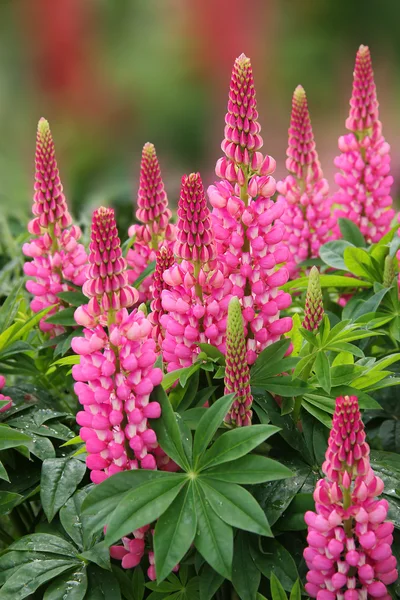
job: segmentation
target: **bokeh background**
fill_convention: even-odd
[[[182,173],[200,170],[206,186],[213,181],[213,169],[220,152],[231,67],[235,58],[243,51],[252,59],[265,152],[277,159],[277,179],[285,175],[285,155],[292,91],[299,82],[306,88],[321,164],[333,190],[333,159],[337,152],[337,137],[343,133],[351,89],[355,53],[361,42],[371,47],[384,133],[392,148],[392,166],[395,179],[394,198],[400,184],[400,132],[399,87],[400,39],[398,31],[400,0],[202,0],[1,0],[0,13],[0,218],[24,225],[30,212],[33,185],[35,133],[38,119],[44,115],[51,123],[64,190],[75,215],[85,222],[91,208],[102,203],[115,205],[123,229],[132,219],[133,201],[136,194],[141,147],[148,140],[156,145],[170,202],[176,205]]]

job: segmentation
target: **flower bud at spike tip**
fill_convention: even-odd
[[[72,221],[68,211],[62,185],[60,179],[55,154],[55,149],[53,140],[48,121],[42,117],[38,124],[35,161],[36,169],[35,177],[33,213],[37,218],[31,223],[30,228],[35,229],[39,226],[43,229],[53,228],[52,235],[59,236],[62,229],[69,226]],[[34,233],[39,233],[39,231],[34,231]]]
[[[161,176],[161,172],[154,145],[150,143],[146,143],[143,148],[140,172],[140,179],[137,202],[138,207],[136,213],[136,218],[144,224],[150,224],[157,222],[160,230],[165,230],[171,216],[171,212],[168,208],[168,201]]]
[[[138,300],[138,291],[129,285],[126,270],[126,262],[122,255],[121,246],[116,225],[113,209],[101,207],[93,212],[89,260],[90,264],[88,275],[88,279],[84,284],[82,290],[85,295],[91,299],[88,305],[88,309],[94,316],[98,316],[98,307],[104,313],[131,306]]]
[[[250,59],[242,53],[235,61],[231,78],[228,105],[228,111],[225,118],[225,137],[222,143],[221,147],[233,169],[230,177],[231,181],[239,177],[243,167],[247,169],[251,164],[252,155],[262,147],[263,143],[260,133],[260,127],[257,110],[253,74]]]
[[[280,195],[278,199],[287,201],[287,207],[282,216],[282,221],[285,225],[285,235],[284,240],[287,244],[291,255],[288,266],[292,278],[298,275],[298,263],[319,256],[319,247],[330,239],[335,220],[332,215],[328,181],[324,179],[317,153],[307,102],[306,94],[302,86],[297,86],[293,94],[290,124],[288,132],[288,142],[286,166],[289,174],[285,179],[277,183],[277,189]]]
[[[199,173],[193,173],[188,176],[184,175],[182,181],[180,197],[178,206],[177,239],[175,246],[175,254],[182,259],[197,263],[204,264],[216,259],[216,250],[209,208],[208,208],[202,181]]]
[[[250,373],[246,357],[246,342],[244,332],[242,312],[240,302],[237,297],[233,297],[230,301],[228,311],[226,351],[226,364],[224,384],[225,384],[225,394],[236,393],[233,404],[229,412],[225,418],[226,423],[232,426],[242,426],[251,425],[252,412],[251,408],[253,400],[250,387]]]
[[[361,45],[357,53],[353,77],[353,85],[349,116],[346,121],[346,127],[349,132],[339,138],[339,149],[341,154],[335,158],[334,164],[339,169],[334,178],[339,188],[333,197],[333,203],[339,207],[335,211],[335,219],[347,218],[357,225],[368,243],[376,243],[389,231],[394,214],[391,192],[393,178],[390,172],[390,147],[382,133],[382,124],[379,119],[378,105],[370,52],[368,47]],[[334,234],[338,239],[341,235],[339,227],[335,225]]]
[[[396,274],[396,268],[397,258],[392,257],[388,254],[385,259],[384,267],[383,280],[383,285],[387,288],[391,287]]]
[[[319,272],[317,267],[313,266],[310,272],[305,302],[305,308],[304,319],[302,325],[302,327],[310,331],[313,331],[317,329],[323,317],[324,313],[322,294]]]
[[[386,499],[378,499],[384,488],[382,480],[376,476],[370,465],[368,446],[356,396],[337,398],[325,459],[322,469],[326,477],[318,481],[314,493],[316,512],[307,511],[304,516],[309,529],[307,539],[309,546],[304,551],[304,558],[308,568],[306,590],[310,597],[320,599],[324,598],[358,600],[377,597],[386,599],[390,598],[386,586],[397,580],[396,560],[391,551],[393,523],[386,520],[389,506]]]

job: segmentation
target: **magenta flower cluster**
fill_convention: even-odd
[[[390,171],[390,147],[382,134],[382,125],[379,119],[378,104],[369,48],[361,45],[356,55],[352,96],[350,102],[350,114],[346,122],[346,127],[351,132],[339,138],[339,149],[341,153],[335,160],[335,164],[339,171],[334,179],[339,187],[333,198],[334,203],[340,205],[335,214],[336,218],[345,217],[352,220],[359,228],[368,241],[377,242],[389,230],[394,214],[390,192],[393,181]]]
[[[392,553],[391,547],[393,540],[393,522],[387,521],[388,503],[385,499],[378,499],[384,488],[382,480],[374,474],[369,461],[369,450],[356,396],[337,398],[325,462],[322,467],[325,478],[318,481],[314,494],[316,512],[308,511],[304,516],[308,526],[307,547],[303,553],[308,567],[306,590],[309,596],[321,600],[365,600],[369,598],[381,598],[387,600],[391,597],[386,587],[397,579],[396,559]]]
[[[69,283],[80,287],[86,280],[87,256],[84,246],[78,242],[81,235],[80,228],[73,224],[67,207],[56,161],[54,145],[48,122],[44,119],[40,119],[37,133],[35,187],[33,210],[34,217],[28,227],[30,233],[35,236],[32,241],[23,245],[23,253],[32,260],[24,264],[24,273],[30,277],[26,284],[27,289],[34,297],[30,305],[34,313],[52,306],[47,316],[63,309],[64,305],[57,296],[61,292],[74,290]],[[39,321],[42,331],[57,335],[64,331],[63,327],[46,323],[46,316]]]

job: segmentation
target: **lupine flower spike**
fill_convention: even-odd
[[[113,209],[101,207],[93,215],[91,238],[89,278],[82,289],[90,299],[88,305],[78,308],[75,313],[75,320],[85,327],[84,336],[72,339],[72,349],[81,356],[80,363],[73,366],[73,376],[76,382],[75,391],[84,410],[77,414],[77,420],[81,428],[80,435],[85,442],[88,454],[87,461],[93,483],[98,483],[114,473],[124,470],[142,468],[155,469],[157,465],[156,455],[159,450],[155,433],[148,425],[147,419],[160,417],[160,407],[158,403],[149,401],[149,396],[154,386],[159,384],[162,378],[161,370],[153,367],[156,360],[155,343],[151,336],[152,326],[141,310],[135,310],[128,315],[127,308],[137,302],[138,292],[127,283],[126,263],[122,255]],[[165,456],[162,451],[158,454],[163,460]]]
[[[271,199],[277,186],[272,175],[275,168],[275,160],[269,156],[264,157],[261,153],[262,141],[256,103],[253,75],[249,58],[242,54],[235,62],[232,74],[227,113],[225,119],[225,138],[221,146],[226,156],[217,161],[216,174],[221,180],[208,188],[209,201],[213,207],[212,219],[219,260],[222,266],[224,275],[231,287],[230,293],[241,300],[247,341],[247,359],[250,364],[254,362],[258,352],[290,330],[292,325],[291,318],[279,318],[280,310],[288,307],[292,301],[290,295],[277,289],[288,280],[289,275],[284,263],[290,258],[287,244],[282,243],[286,229],[280,220],[287,204],[283,198],[275,202]]]
[[[277,183],[277,191],[287,200],[287,208],[280,217],[286,228],[284,239],[288,242],[291,255],[288,265],[291,275],[295,275],[297,271],[297,264],[305,260],[317,257],[320,246],[329,240],[334,222],[331,212],[331,202],[328,198],[329,188],[327,180],[323,178],[323,174],[318,157],[308,109],[306,94],[302,86],[298,86],[295,90],[293,96],[286,165],[289,174],[284,180]]]
[[[354,72],[352,96],[350,102],[350,114],[346,122],[346,128],[351,132],[339,138],[339,147],[341,154],[335,160],[335,164],[339,171],[334,178],[339,188],[332,200],[341,207],[336,212],[336,216],[350,219],[358,226],[368,242],[377,242],[388,232],[394,213],[390,192],[393,178],[390,174],[390,147],[382,134],[382,125],[379,119],[378,104],[369,48],[361,45],[357,53]]]
[[[385,259],[384,267],[383,280],[383,286],[390,288],[397,273],[398,261],[397,257],[393,257],[388,254]]]
[[[304,319],[302,325],[302,327],[310,331],[314,331],[317,330],[324,314],[323,300],[322,295],[319,272],[316,266],[313,266],[309,274],[308,285],[305,302],[305,308]]]
[[[53,305],[57,305],[48,314],[52,314],[65,307],[56,296],[61,292],[73,290],[68,283],[80,286],[85,282],[87,257],[83,244],[78,243],[81,233],[80,229],[72,223],[65,199],[55,156],[54,144],[48,122],[42,118],[38,125],[35,162],[36,166],[33,211],[34,217],[28,225],[29,232],[35,237],[31,242],[23,245],[23,253],[33,260],[24,264],[24,273],[32,278],[27,281],[26,288],[34,297],[30,307],[35,313]],[[48,324],[45,316],[40,323],[41,330],[57,335],[64,331],[62,327]]]
[[[324,464],[322,469],[326,477],[318,481],[314,494],[316,512],[309,511],[304,515],[308,528],[308,545],[303,554],[308,567],[306,590],[309,596],[321,600],[366,600],[370,598],[391,599],[386,586],[397,580],[396,558],[392,555],[393,523],[387,520],[388,504],[387,499],[378,499],[384,488],[383,481],[375,475],[370,465],[368,446],[356,396],[336,398],[336,406]]]
[[[227,329],[226,354],[226,364],[224,384],[225,384],[225,394],[235,393],[236,395],[232,406],[225,419],[226,423],[232,426],[242,426],[251,425],[252,413],[251,408],[253,400],[250,387],[250,373],[248,364],[246,358],[246,342],[244,334],[242,311],[239,299],[234,296],[229,302]]]
[[[209,342],[219,347],[223,344],[225,331],[229,286],[225,287],[224,279],[216,259],[216,250],[210,215],[201,178],[199,173],[193,173],[182,178],[181,192],[178,207],[177,238],[175,245],[175,254],[181,261],[164,272],[164,281],[168,287],[162,292],[162,308],[164,312],[160,319],[161,324],[165,331],[165,339],[162,345],[164,359],[168,366],[169,371],[192,364],[199,351],[198,342]]]
[[[128,273],[130,283],[134,282],[151,262],[156,259],[156,253],[160,248],[162,243],[167,244],[172,249],[175,236],[175,227],[170,223],[171,213],[168,207],[168,201],[161,175],[160,168],[154,145],[150,143],[146,143],[143,148],[140,172],[140,179],[137,200],[137,209],[136,214],[139,224],[133,225],[129,228],[129,236],[135,238],[133,246],[127,253],[127,260],[129,268]],[[149,276],[144,279],[139,289],[140,301],[145,302],[151,300],[153,277]]]
[[[156,265],[154,274],[153,289],[153,299],[151,303],[151,310],[149,318],[153,325],[153,337],[156,342],[158,351],[160,350],[165,334],[163,327],[161,325],[161,317],[164,313],[162,306],[161,296],[164,289],[169,289],[169,286],[165,282],[163,277],[165,271],[174,265],[174,256],[172,250],[164,244],[157,253],[156,258]]]

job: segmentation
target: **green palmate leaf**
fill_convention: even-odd
[[[260,374],[264,374],[270,368],[272,364],[279,362],[283,359],[289,347],[290,343],[290,339],[285,339],[274,343],[269,346],[262,351],[254,364],[251,369],[251,373],[252,377],[257,378]]]
[[[186,470],[190,467],[183,445],[181,437],[181,433],[176,419],[177,419],[167,396],[162,386],[157,386],[153,391],[151,395],[152,399],[160,404],[162,412],[161,418],[152,420],[152,427],[156,433],[158,442],[167,455],[183,469]]]
[[[305,400],[302,401],[302,407],[311,415],[315,417],[318,421],[326,426],[326,427],[331,428],[332,421],[331,419],[331,415],[325,412],[321,409],[312,404]]]
[[[272,459],[258,455],[250,454],[229,462],[207,469],[207,478],[211,478],[228,483],[235,483],[245,485],[255,484],[287,478],[293,475],[291,471],[287,467]]]
[[[222,482],[209,478],[200,476],[199,483],[204,493],[206,500],[217,515],[229,525],[248,531],[262,535],[272,537],[272,534],[267,520],[264,513],[252,495],[246,490],[238,485],[230,483]]]
[[[60,366],[68,366],[78,364],[80,363],[80,356],[76,355],[71,355],[73,356],[68,356],[57,360],[51,364],[50,368],[57,365]]]
[[[279,581],[272,571],[270,580],[271,590],[272,600],[287,600],[287,597],[284,589]]]
[[[285,397],[289,397],[302,395],[308,387],[306,381],[297,380],[293,380],[292,376],[288,375],[282,375],[278,377],[272,377],[268,379],[251,379],[251,386],[265,389],[272,393]],[[300,364],[300,362],[296,364]]]
[[[195,498],[196,510],[198,521],[198,526],[195,538],[195,545],[197,549],[212,568],[225,578],[231,579],[231,574],[233,554],[233,533],[232,528],[219,518],[213,510],[211,510],[204,496],[203,490],[195,483]]]
[[[74,492],[84,476],[86,469],[86,465],[79,460],[67,457],[65,458],[57,458],[47,459],[43,462],[41,480],[41,500],[44,511],[50,523],[58,511],[65,503]]]
[[[110,545],[131,532],[145,525],[154,521],[165,512],[185,484],[188,480],[186,475],[177,473],[168,473],[168,477],[159,478],[145,482],[138,486],[132,491],[125,494],[109,518],[107,525],[106,542]]]
[[[260,583],[261,575],[251,556],[247,533],[240,531],[235,539],[233,564],[232,573],[232,583],[241,600],[254,600]]]
[[[324,244],[320,249],[320,257],[327,265],[332,267],[336,269],[346,270],[346,266],[344,262],[344,252],[347,247],[351,247],[353,244],[348,241],[344,240],[337,240]]]
[[[22,566],[11,575],[1,589],[0,596],[0,600],[22,600],[32,594],[42,585],[46,582],[55,578],[62,573],[68,570],[74,569],[81,564],[76,560],[59,557],[59,559],[46,559],[40,560],[36,559]]]
[[[2,479],[8,482],[10,481],[6,470],[2,462],[0,460],[0,479]]]
[[[221,398],[210,407],[206,411],[199,421],[194,438],[193,450],[195,463],[195,465],[207,449],[207,448],[218,428],[222,423],[224,418],[232,404],[235,394],[230,394]]]
[[[369,288],[373,286],[373,282],[339,275],[320,275],[320,282],[321,288]],[[308,286],[308,277],[304,277],[296,280],[290,281],[281,287],[284,291],[288,291],[292,289],[306,289]]]
[[[224,581],[224,577],[215,571],[211,566],[206,563],[201,571],[200,580],[199,590],[200,594],[200,600],[211,600]]]
[[[158,583],[164,580],[172,570],[181,560],[190,547],[196,534],[197,520],[195,509],[193,484],[189,484],[182,489],[176,498],[162,516],[158,519],[155,531],[154,542],[155,559],[157,578]]]
[[[148,470],[135,470],[118,473],[92,488],[82,504],[82,510],[83,514],[87,519],[88,528],[93,532],[101,531],[108,519],[119,503],[126,494],[133,490],[138,488],[143,483],[157,479],[168,478],[170,474],[165,472]]]
[[[191,376],[184,387],[180,385],[176,386],[172,389],[170,391],[168,395],[169,399],[174,411],[178,411],[181,414],[192,405],[195,399],[198,389],[200,377],[200,369]]]
[[[331,387],[331,368],[327,357],[325,352],[318,352],[314,368],[316,375],[318,381],[321,387],[329,394]]]
[[[289,552],[276,540],[267,540],[266,549],[262,551],[253,545],[251,547],[251,554],[256,565],[264,576],[270,578],[273,573],[279,580],[281,584],[286,591],[291,591],[294,584],[298,579],[298,572],[293,558]]]
[[[223,353],[214,346],[210,344],[206,343],[199,343],[198,345],[203,352],[209,357],[217,362],[222,365],[225,364],[225,357]]]
[[[312,332],[307,330],[302,327],[299,330],[299,332],[303,338],[313,346],[318,347],[318,341],[316,337]]]
[[[343,240],[350,242],[353,245],[357,247],[366,247],[365,239],[359,228],[349,219],[343,218],[339,218],[338,221],[339,226],[342,236]]]
[[[294,498],[275,525],[275,528],[280,531],[286,531],[290,532],[297,531],[301,531],[307,529],[307,526],[304,519],[305,512],[309,510],[314,512],[315,508],[315,503],[311,493],[298,493]]]
[[[10,448],[14,448],[20,446],[24,446],[30,448],[32,444],[32,438],[25,434],[20,432],[15,429],[5,425],[1,425],[0,428],[0,450],[4,450]]]
[[[217,439],[212,446],[206,453],[200,463],[202,469],[228,462],[239,458],[249,453],[272,435],[280,429],[271,425],[252,425],[252,427],[245,427],[229,431]]]
[[[366,278],[368,280],[373,282],[381,280],[381,273],[377,272],[373,263],[371,257],[365,249],[352,247],[345,248],[344,259],[346,267],[351,273],[357,276]]]
[[[86,569],[83,565],[80,569],[74,569],[72,573],[66,573],[56,578],[46,590],[43,597],[43,600],[82,600],[85,596],[88,584]]]

